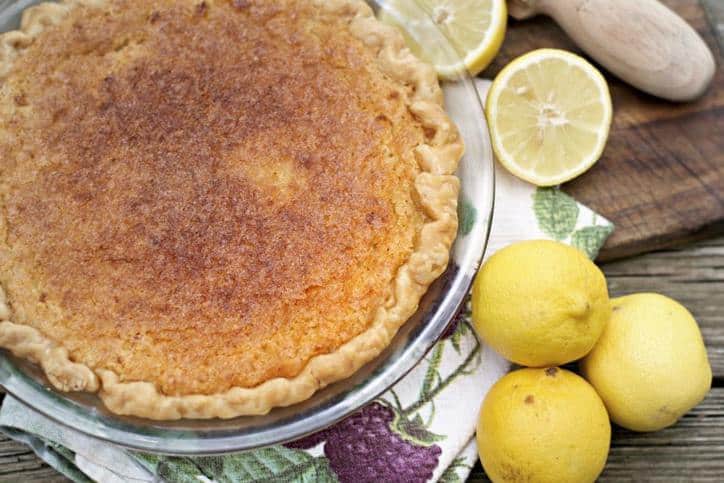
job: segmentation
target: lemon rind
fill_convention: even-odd
[[[491,135],[491,143],[497,158],[503,166],[516,176],[535,185],[544,187],[559,185],[580,175],[592,167],[602,155],[610,130],[612,118],[612,105],[608,85],[602,74],[590,63],[582,57],[560,49],[539,49],[528,53],[514,60],[501,70],[491,87],[487,97],[485,109]],[[514,158],[503,146],[499,136],[495,136],[495,128],[498,111],[497,106],[497,100],[513,74],[528,67],[533,64],[553,58],[559,59],[582,69],[595,82],[601,95],[604,117],[601,127],[597,133],[597,143],[590,155],[576,165],[574,169],[567,170],[556,176],[549,177],[541,176],[533,171],[521,168]]]

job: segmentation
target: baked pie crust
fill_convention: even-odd
[[[316,390],[348,376],[378,355],[413,313],[431,282],[445,270],[457,228],[458,179],[453,175],[464,149],[456,128],[445,113],[435,70],[412,55],[397,30],[378,22],[362,0],[215,1],[67,0],[26,9],[19,30],[0,35],[0,284],[0,346],[40,365],[55,389],[96,392],[112,412],[160,420],[257,415],[308,399]],[[154,36],[168,38],[175,48],[159,43],[149,55]],[[238,37],[245,49],[230,49],[228,39]],[[250,16],[240,29],[233,15]]]

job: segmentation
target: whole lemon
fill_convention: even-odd
[[[611,430],[605,407],[593,388],[582,378],[567,370],[552,367],[545,369],[523,369],[512,372],[500,379],[490,390],[483,403],[477,429],[477,440],[480,457],[487,474],[493,482],[520,482],[525,481],[561,483],[572,482],[578,483],[593,482],[604,468],[610,444]]]
[[[605,276],[581,251],[561,243],[543,240],[532,240],[513,244],[497,252],[483,265],[474,282],[472,296],[472,318],[477,332],[486,342],[507,359],[524,366],[540,367],[560,365],[579,359],[590,351],[602,332],[611,312]]]
[[[674,424],[680,417],[703,399],[711,387],[712,373],[701,334],[696,322],[688,310],[677,302],[667,297],[651,293],[642,293],[612,299],[613,314],[600,339],[590,354],[580,362],[580,366],[583,374],[596,389],[603,400],[613,421],[626,428],[637,431],[655,431]]]

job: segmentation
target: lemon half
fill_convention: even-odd
[[[394,0],[386,3],[386,8],[380,11],[380,20],[399,26],[404,25],[403,33],[410,48],[418,57],[434,65],[439,75],[444,78],[454,78],[467,70],[471,75],[475,75],[487,67],[498,52],[503,41],[506,28],[507,10],[505,0]],[[448,42],[456,52],[452,53],[446,47]],[[445,37],[441,40],[440,33]]]
[[[491,86],[486,103],[486,112],[494,150],[499,161],[514,175],[539,186],[552,186],[568,181],[589,169],[601,157],[608,135],[612,117],[612,105],[607,83],[598,70],[583,58],[565,51],[554,49],[540,49],[519,57],[506,66],[498,75]]]

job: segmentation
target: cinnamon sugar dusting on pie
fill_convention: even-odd
[[[26,9],[19,30],[0,34],[0,347],[39,365],[57,390],[96,392],[111,412],[157,419],[231,417],[260,414],[310,398],[316,390],[348,376],[379,355],[414,312],[427,288],[446,268],[456,233],[459,181],[454,173],[464,147],[457,130],[445,112],[435,69],[415,58],[396,29],[379,23],[362,0],[63,0]]]
[[[403,103],[409,93],[373,67],[372,54],[340,24],[316,21],[314,9],[301,1],[280,7],[280,2],[152,2],[116,1],[109,12],[80,7],[28,48],[3,86],[18,101],[2,120],[2,207],[0,274],[16,323],[29,325],[68,348],[72,359],[95,369],[110,369],[124,381],[150,381],[165,395],[212,394],[237,386],[250,388],[275,377],[294,377],[313,356],[330,352],[366,329],[376,310],[388,297],[397,268],[410,256],[425,217],[417,205],[413,181],[419,170],[411,149],[425,140],[425,132]]]

